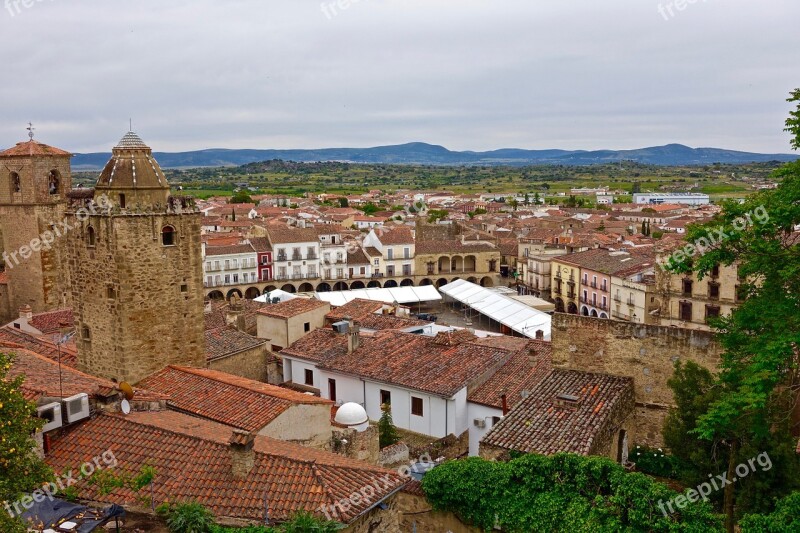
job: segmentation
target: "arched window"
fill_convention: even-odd
[[[61,178],[60,174],[57,169],[52,169],[48,175],[48,190],[49,194],[53,195],[60,194]]]
[[[10,172],[10,185],[12,193],[17,193],[21,192],[21,180],[19,174],[16,172]]]
[[[175,245],[176,241],[176,235],[174,227],[168,225],[162,228],[162,245],[167,246],[171,246]]]
[[[87,245],[90,247],[95,247],[96,241],[96,234],[95,229],[91,226],[89,226],[87,230]]]

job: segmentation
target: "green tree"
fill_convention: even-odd
[[[247,191],[239,191],[230,197],[229,202],[231,204],[254,203],[252,198]]]
[[[348,208],[349,206],[349,202],[348,198],[344,197],[340,197],[338,200],[341,208]]]
[[[396,428],[393,423],[390,404],[384,404],[381,406],[382,414],[378,422],[379,438],[379,446],[382,448],[398,443],[400,438]]]
[[[780,450],[789,445],[786,425],[791,418],[794,391],[799,387],[800,346],[800,248],[794,228],[800,221],[800,161],[781,166],[773,175],[782,181],[778,188],[753,194],[743,203],[725,202],[721,213],[711,221],[687,228],[687,240],[708,249],[702,254],[674,254],[668,266],[674,272],[696,271],[700,280],[718,265],[738,265],[743,300],[731,314],[712,321],[723,349],[718,380],[719,396],[699,418],[695,433],[707,441],[724,442],[728,448],[728,479],[735,477],[735,468],[744,450],[764,441],[773,442]],[[736,483],[725,486],[726,528],[732,532],[735,524],[734,510]],[[786,128],[794,135],[793,148],[800,140],[800,125],[790,119]],[[773,496],[783,494],[792,487],[772,485]],[[790,469],[797,467],[796,460],[783,466]]]
[[[790,495],[778,501],[773,512],[768,514],[754,514],[746,515],[740,522],[740,527],[744,533],[784,533],[800,531],[800,492],[795,492]]]
[[[644,474],[628,472],[618,464],[604,457],[590,457],[561,453],[553,456],[523,455],[508,462],[490,461],[477,457],[447,462],[429,471],[423,478],[423,490],[434,508],[453,512],[466,521],[486,531],[491,531],[496,525],[508,532],[549,531],[631,531],[721,531],[721,520],[706,503],[700,502],[687,505],[672,515],[665,503],[676,497],[676,493]]]
[[[21,392],[23,376],[12,378],[8,375],[13,361],[12,355],[0,353],[0,426],[3,430],[0,434],[0,502],[15,502],[24,492],[29,492],[42,484],[53,479],[53,473],[36,454],[36,444],[31,436],[42,428],[44,421],[36,416],[36,407],[32,402],[26,401]],[[0,530],[7,532],[26,531],[20,522],[12,519],[5,509],[0,509]]]
[[[793,137],[790,141],[791,147],[795,150],[800,150],[800,106],[799,104],[796,110],[790,112],[790,117],[786,119],[784,131],[791,133]],[[786,100],[789,102],[796,102],[800,103],[800,87],[790,93],[790,97]]]

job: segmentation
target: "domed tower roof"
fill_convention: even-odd
[[[112,203],[118,204],[122,208],[166,206],[170,192],[170,188],[166,178],[158,163],[152,156],[152,151],[135,132],[127,132],[112,150],[112,156],[102,171],[95,188],[96,195],[106,194]]]

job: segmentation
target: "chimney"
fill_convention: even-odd
[[[358,325],[354,323],[352,319],[348,318],[349,327],[347,332],[348,338],[347,343],[348,355],[360,347],[360,329]]]
[[[254,453],[253,449],[255,434],[241,429],[234,429],[231,437],[229,441],[232,463],[232,474],[237,479],[245,479],[254,466]]]
[[[509,410],[507,400],[507,396],[504,392],[501,396],[502,406],[502,412],[503,416],[506,416]]]
[[[246,328],[246,322],[243,302],[234,296],[231,300],[226,311],[226,325],[232,325],[239,331],[245,332]]]
[[[27,304],[19,308],[19,318],[21,319],[25,319],[29,320],[31,319],[33,314],[31,306]]]
[[[539,360],[537,352],[535,346],[530,346],[528,354],[528,363],[530,368],[535,368]]]
[[[537,330],[535,333],[535,339],[538,340],[544,340],[544,331],[542,330]]]

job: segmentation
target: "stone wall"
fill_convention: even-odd
[[[400,532],[405,530],[401,529],[400,524],[401,515],[397,508],[397,496],[393,496],[384,500],[388,507],[386,510],[379,507],[374,508],[359,518],[347,527],[342,530],[348,533],[367,533],[390,532]]]
[[[202,265],[200,237],[200,212],[192,212],[181,214],[162,212],[158,213],[93,215],[80,222],[73,213],[67,217],[77,227],[70,234],[68,264],[72,282],[79,368],[97,376],[134,383],[170,364],[206,367],[203,307]],[[177,235],[175,245],[163,246],[160,231],[167,225],[173,226]],[[90,246],[88,236],[89,226],[95,231],[95,245]]]
[[[341,427],[333,427],[332,432],[331,440],[328,447],[329,451],[354,459],[367,462],[373,464],[378,464],[379,450],[379,437],[377,426],[371,424],[365,431],[359,432],[354,429]]]
[[[269,364],[273,357],[272,353],[268,350],[268,346],[265,344],[255,348],[212,360],[208,364],[209,369],[220,371],[246,378],[262,382],[268,382],[269,372]]]
[[[330,442],[332,432],[330,417],[331,410],[330,405],[326,404],[294,405],[270,422],[259,434],[282,440],[320,449],[326,449]]]
[[[660,447],[663,443],[661,432],[668,408],[674,403],[672,393],[666,382],[673,374],[675,361],[692,361],[715,372],[720,360],[721,348],[711,332],[673,327],[636,324],[619,321],[556,313],[553,317],[552,349],[554,367],[633,377],[637,413],[631,430],[633,442]]]
[[[65,199],[64,193],[71,188],[71,177],[68,157],[9,158],[5,163],[5,167],[19,173],[21,193],[12,192],[8,174],[2,173],[4,179],[0,180],[0,227],[2,231],[2,248],[5,253],[5,270],[8,277],[8,309],[0,318],[4,322],[13,319],[21,306],[30,305],[35,314],[69,305],[66,274],[62,261],[67,229],[61,224],[64,219]],[[60,177],[59,193],[50,195],[48,189],[48,174],[54,169]],[[45,238],[53,243],[42,246],[41,240],[46,232]]]
[[[453,513],[444,511],[434,511],[424,496],[401,491],[396,497],[396,507],[401,515],[401,527],[395,531],[410,532],[414,531],[421,532],[430,532],[443,533],[447,532],[462,533],[480,533],[480,529],[468,525],[458,519]]]

